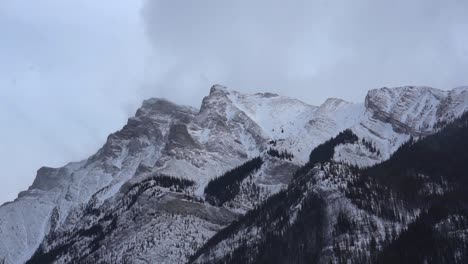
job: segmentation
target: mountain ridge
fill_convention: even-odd
[[[203,198],[203,190],[209,180],[259,155],[266,157],[266,162],[260,170],[242,184],[241,189],[248,193],[255,186],[259,188],[261,200],[255,201],[248,197],[237,197],[227,210],[235,213],[231,217],[257,205],[269,196],[286,187],[283,167],[292,170],[307,162],[310,150],[346,129],[350,129],[361,139],[366,139],[367,144],[342,144],[335,153],[334,160],[348,162],[360,166],[369,166],[386,159],[402,144],[413,136],[417,137],[435,131],[438,123],[448,122],[466,111],[468,103],[468,87],[462,87],[448,92],[425,87],[382,88],[370,91],[364,103],[358,104],[345,102],[339,99],[329,99],[320,106],[312,106],[298,100],[269,93],[243,94],[215,84],[210,90],[210,94],[204,98],[200,109],[175,104],[167,100],[154,98],[145,100],[136,113],[121,130],[110,135],[102,148],[87,160],[71,163],[58,169],[42,168],[28,191],[22,192],[15,201],[0,207],[0,234],[8,238],[0,241],[0,256],[5,256],[6,263],[20,263],[26,261],[40,245],[44,248],[56,246],[53,241],[43,241],[55,233],[74,232],[74,225],[80,226],[79,217],[88,216],[90,222],[99,221],[99,216],[89,215],[82,207],[115,209],[108,201],[113,200],[124,206],[120,200],[123,184],[136,185],[150,177],[161,174],[185,178],[196,182],[196,186],[183,192],[187,196]],[[186,202],[170,190],[152,187],[150,191],[166,193],[157,204],[175,203],[192,213]],[[270,148],[288,151],[294,157],[289,161],[271,157],[265,152]],[[207,227],[205,237],[212,235],[213,223],[190,213],[187,221],[196,221]],[[163,248],[159,248],[161,256],[169,257]],[[419,105],[418,98],[427,98]],[[390,91],[397,91],[399,96],[392,95]],[[206,207],[207,212],[217,209]],[[173,209],[166,208],[163,214]],[[398,102],[390,103],[396,97]],[[122,224],[115,220],[118,227]]]

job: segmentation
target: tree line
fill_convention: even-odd
[[[262,166],[263,162],[262,157],[256,157],[237,167],[233,169],[228,171],[222,175],[211,180],[210,180],[204,190],[205,196],[206,201],[211,204],[217,206],[221,206],[227,202],[233,200],[240,190],[240,185],[244,179],[256,172]]]

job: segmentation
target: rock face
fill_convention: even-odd
[[[428,87],[416,87],[411,86],[392,89],[386,88],[370,91],[366,97],[365,103],[367,108],[372,112],[373,117],[384,122],[388,122],[392,124],[394,130],[398,132],[410,134],[424,134],[431,133],[438,122],[450,116],[448,109],[453,109],[457,106],[451,100],[453,91],[448,93]]]
[[[182,263],[220,229],[287,186],[295,170],[306,163],[313,148],[349,128],[362,140],[356,143],[338,146],[333,159],[365,167],[387,159],[399,146],[410,138],[432,133],[445,123],[460,115],[468,109],[468,88],[461,87],[447,92],[425,87],[383,88],[369,91],[364,103],[354,104],[338,99],[329,99],[320,106],[312,106],[295,99],[269,93],[243,94],[215,84],[204,99],[199,110],[190,107],[180,106],[163,99],[151,99],[144,101],[142,106],[121,130],[109,136],[103,147],[87,160],[68,164],[62,168],[40,168],[33,184],[14,201],[0,207],[0,259],[8,263],[24,263],[34,255],[33,260],[55,261],[59,263],[79,262],[84,263],[106,263],[151,262]],[[204,202],[204,189],[210,180],[257,156],[265,160],[261,168],[241,182],[239,194],[230,202],[221,207],[216,207]],[[193,185],[164,185],[153,178],[168,176],[190,180]],[[272,149],[291,155],[273,156],[267,152]]]

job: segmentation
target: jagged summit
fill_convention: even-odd
[[[210,89],[210,93],[209,93],[210,95],[214,93],[221,92],[225,92],[223,93],[229,92],[228,88],[225,86],[217,84],[214,84]]]
[[[179,105],[169,100],[162,98],[149,98],[151,99],[144,100],[141,107],[137,111],[135,117],[139,117],[142,116],[155,114],[160,115],[170,115],[178,113],[196,113],[198,110],[192,107]]]

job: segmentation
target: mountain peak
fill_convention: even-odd
[[[402,131],[413,134],[425,134],[430,132],[433,126],[435,126],[441,117],[442,113],[447,112],[441,108],[453,109],[454,100],[447,100],[451,92],[448,92],[425,86],[402,86],[404,87],[389,88],[385,87],[378,89],[374,89],[369,91],[365,99],[365,103],[366,109],[372,113],[375,118],[392,124],[397,131]]]
[[[426,86],[402,86],[400,87],[395,87],[391,88],[385,87],[369,90],[366,96],[366,100],[371,99],[374,97],[387,97],[392,98],[396,100],[404,96],[419,95],[421,96],[426,94],[430,94],[438,98],[443,98],[447,93],[438,89]]]
[[[149,98],[151,99],[144,100],[141,107],[137,111],[135,117],[141,117],[145,116],[148,117],[157,115],[158,116],[164,115],[171,116],[175,115],[180,116],[180,114],[194,114],[197,110],[194,108],[186,106],[176,104],[166,99],[162,98]]]
[[[217,84],[215,84],[211,87],[210,91],[210,95],[218,93],[224,93],[222,94],[228,93],[228,91],[227,87]]]
[[[446,95],[447,93],[441,90],[425,86],[405,86],[392,88],[385,87],[377,89],[373,89],[368,92],[365,99],[365,104],[367,108],[374,109],[378,109],[384,111],[391,111],[395,109],[408,109],[416,105],[420,105],[423,103],[430,103],[431,100],[438,101],[442,100]]]
[[[458,93],[467,93],[468,91],[468,86],[460,86],[455,88],[451,91],[453,92]]]

